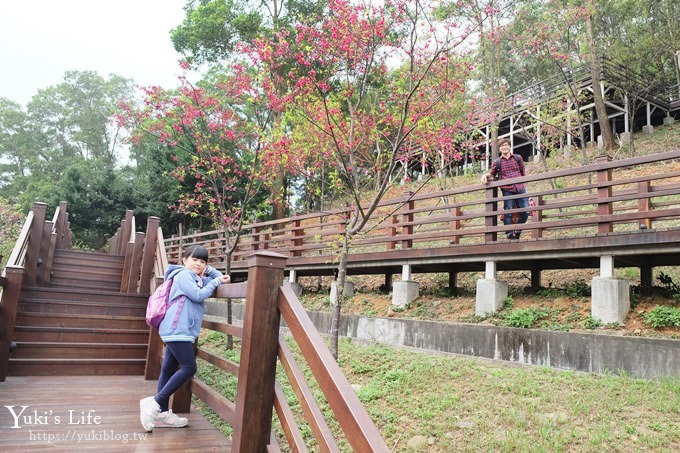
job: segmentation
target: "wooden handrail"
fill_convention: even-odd
[[[25,220],[5,267],[0,275],[3,280],[3,289],[0,293],[0,382],[4,382],[7,375],[11,342],[14,335],[14,329],[17,307],[25,274],[24,269],[31,233],[35,217],[34,212],[30,211]]]
[[[271,432],[269,422],[274,409],[280,422],[290,451],[308,451],[293,412],[279,383],[275,382],[274,361],[278,358],[287,376],[287,383],[293,390],[315,442],[315,447],[322,451],[339,452],[340,448],[295,357],[283,338],[277,334],[282,316],[311,370],[344,434],[344,438],[355,451],[385,452],[389,451],[383,439],[328,349],[323,339],[288,284],[280,285],[285,257],[268,252],[259,252],[249,258],[249,277],[247,282],[219,286],[215,297],[246,298],[243,326],[230,325],[223,318],[206,318],[201,327],[242,338],[240,360],[238,364],[198,346],[197,357],[238,378],[235,403],[195,376],[179,396],[176,392],[173,400],[173,411],[186,413],[189,409],[190,394],[200,399],[234,428],[233,451],[279,451]],[[181,407],[175,405],[175,398],[183,402]]]

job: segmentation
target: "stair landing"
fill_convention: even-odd
[[[145,381],[142,376],[10,376],[0,387],[0,451],[42,452],[47,449],[52,452],[94,451],[107,452],[213,452],[231,452],[231,442],[192,407],[192,413],[183,415],[189,417],[189,426],[184,428],[157,428],[151,433],[146,433],[140,425],[139,416],[139,399],[155,393],[156,381]],[[13,411],[18,414],[24,406],[28,406],[17,421],[5,406],[13,406]]]

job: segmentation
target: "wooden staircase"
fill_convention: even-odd
[[[121,293],[120,289],[125,257],[100,253],[86,252],[59,248],[55,252],[49,287],[29,286],[22,288],[16,315],[15,332],[16,349],[12,352],[9,362],[8,374],[16,376],[39,375],[143,375],[144,371],[149,331],[144,319],[147,297],[132,293]]]

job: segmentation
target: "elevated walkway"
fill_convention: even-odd
[[[580,138],[582,132],[586,142],[597,145],[600,130],[593,99],[592,77],[589,65],[585,64],[510,94],[490,107],[500,118],[498,126],[498,137],[510,139],[513,145],[513,151],[528,160],[540,154],[546,154],[546,128],[551,127],[563,132],[552,139],[560,143],[556,147],[565,151],[581,145]],[[652,131],[655,126],[672,123],[680,114],[680,86],[659,86],[651,83],[629,69],[602,57],[600,74],[605,105],[614,134],[620,137],[621,144],[626,142],[626,135],[641,130]],[[471,134],[488,166],[491,153],[491,124],[478,126]],[[581,126],[575,116],[581,116]],[[574,96],[579,99],[578,104],[574,100]]]
[[[531,175],[513,180],[420,194],[406,193],[400,198],[384,200],[361,234],[352,238],[347,263],[347,275],[385,275],[384,289],[393,290],[393,304],[407,303],[417,296],[417,287],[410,283],[413,273],[449,273],[449,288],[454,289],[460,272],[484,272],[478,283],[476,314],[500,310],[508,288],[497,277],[497,272],[507,270],[530,271],[533,289],[541,287],[541,274],[545,269],[600,269],[600,276],[594,281],[593,317],[605,323],[621,322],[629,307],[628,290],[616,276],[616,270],[633,267],[639,269],[641,285],[647,289],[653,285],[653,267],[680,265],[680,149],[664,153],[616,161],[604,157],[590,165]],[[232,279],[242,279],[248,269],[243,257],[258,250],[274,251],[287,257],[286,268],[289,280],[294,283],[302,276],[336,275],[339,250],[348,220],[356,210],[350,207],[244,226],[231,265]],[[220,230],[177,238],[167,238],[165,245],[170,261],[178,260],[178,244],[201,243],[211,250],[212,266],[225,267],[224,244]],[[527,196],[536,200],[536,206],[504,212],[498,189],[501,185],[523,181],[528,187]],[[533,211],[528,223],[504,225],[499,222],[499,215]],[[521,230],[522,240],[508,241],[504,233],[509,230]],[[393,282],[394,274],[402,274],[399,282]]]

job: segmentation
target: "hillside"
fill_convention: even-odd
[[[680,312],[680,293],[677,300],[671,296],[680,292],[675,285],[680,284],[680,269],[673,267],[659,267],[654,269],[655,289],[649,294],[641,294],[639,290],[639,271],[635,268],[617,269],[617,277],[629,280],[632,288],[631,302],[632,308],[623,326],[599,325],[590,318],[590,281],[599,273],[598,269],[547,271],[542,272],[542,289],[536,293],[530,292],[530,276],[528,272],[499,272],[498,278],[509,283],[510,298],[506,303],[506,308],[495,316],[482,319],[474,316],[476,280],[483,277],[482,273],[462,273],[458,275],[458,295],[449,295],[448,276],[444,274],[415,274],[413,280],[420,282],[420,297],[404,308],[391,307],[391,294],[381,294],[379,289],[384,281],[382,276],[355,276],[348,279],[355,284],[355,296],[344,303],[342,312],[370,316],[437,320],[447,322],[467,322],[568,331],[588,330],[620,335],[632,335],[652,337],[680,338],[680,313],[678,315],[677,326],[656,328],[646,319],[656,306],[670,307]],[[669,126],[658,127],[652,135],[639,133],[634,135],[635,157],[680,148],[680,123]],[[303,288],[302,301],[309,310],[330,311],[328,294],[331,278],[300,278]],[[425,186],[414,182],[407,186],[394,187],[389,197],[399,196],[404,190],[433,191],[451,187],[459,187],[478,183],[478,173],[463,176],[429,181]],[[582,158],[580,150],[574,150],[570,156],[560,155],[550,156],[545,162],[527,163],[528,173],[535,173],[581,165]],[[634,157],[628,145],[611,152],[612,159]],[[588,153],[590,162],[599,153],[599,149],[589,148]],[[668,277],[664,284],[658,278],[661,274]],[[675,316],[675,312],[666,316]]]

